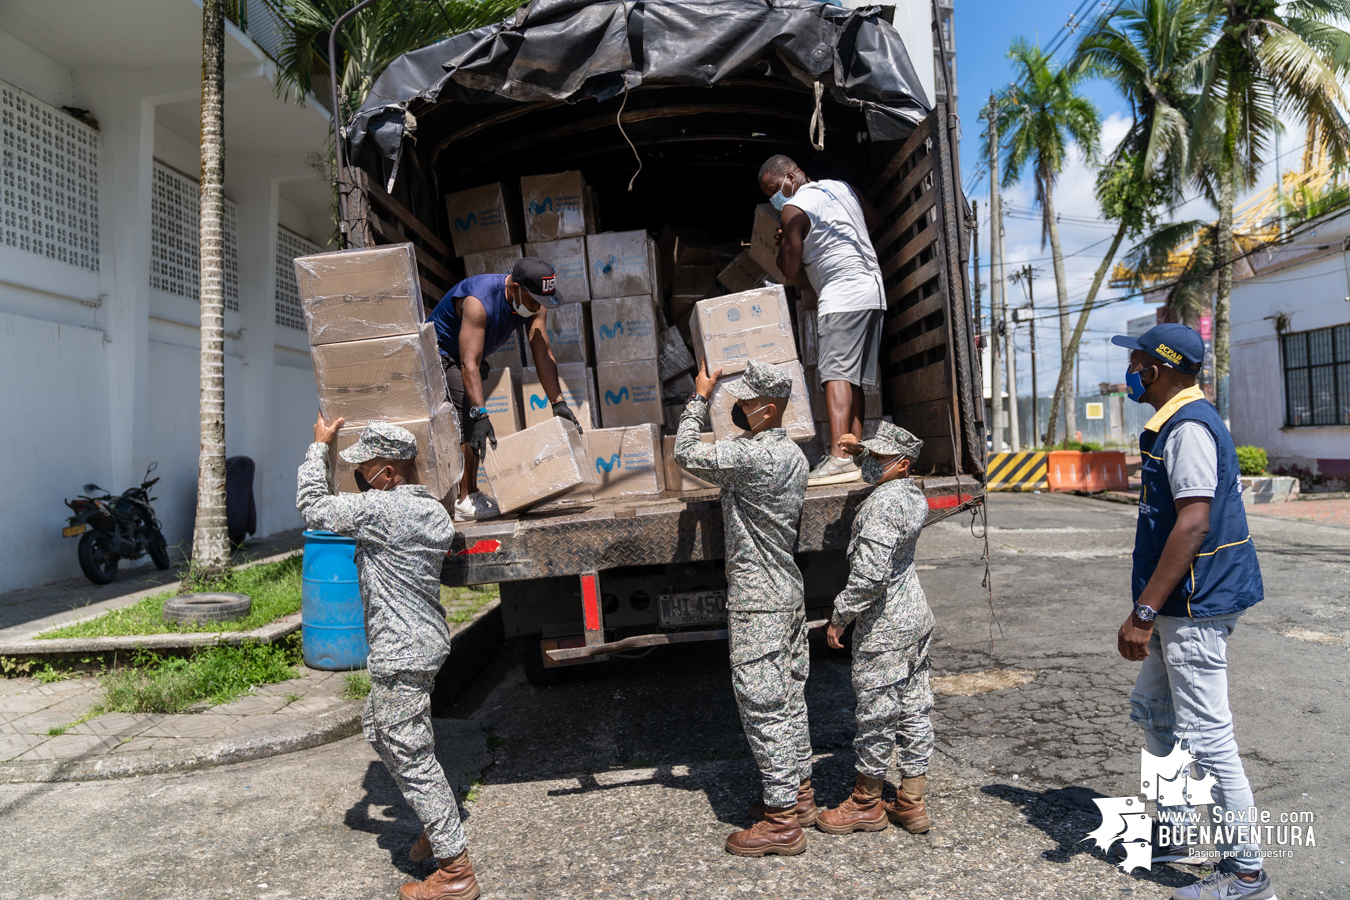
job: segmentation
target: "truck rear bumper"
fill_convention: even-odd
[[[544,651],[546,655],[556,662],[588,658],[599,655],[666,645],[728,639],[728,631],[724,629],[712,630],[638,635],[611,642],[582,647],[552,649]],[[806,622],[807,631],[825,627],[829,620],[821,619]]]

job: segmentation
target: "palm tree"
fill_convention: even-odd
[[[1197,101],[1191,91],[1198,60],[1208,46],[1215,29],[1215,19],[1205,10],[1204,0],[1133,0],[1094,22],[1081,40],[1070,66],[1081,66],[1087,74],[1108,79],[1131,105],[1131,127],[1100,172],[1096,192],[1105,218],[1119,225],[1096,272],[1063,358],[1047,429],[1047,443],[1053,442],[1058,409],[1071,384],[1074,359],[1101,286],[1125,237],[1141,235],[1156,222],[1157,210],[1169,201],[1179,200],[1192,152],[1191,118]],[[1186,297],[1192,297],[1198,288],[1192,279]]]
[[[1350,159],[1350,137],[1338,111],[1348,104],[1338,79],[1350,72],[1350,35],[1340,26],[1350,19],[1350,0],[1295,0],[1281,5],[1272,0],[1210,0],[1211,9],[1223,19],[1218,39],[1202,60],[1198,120],[1222,136],[1212,163],[1218,180],[1217,265],[1214,311],[1214,361],[1216,401],[1221,417],[1228,418],[1229,309],[1232,283],[1232,242],[1233,210],[1238,186],[1253,184],[1263,163],[1268,160],[1268,144],[1283,114],[1317,129],[1335,165]]]
[[[1014,41],[1008,55],[1018,73],[1016,81],[998,94],[995,113],[1004,153],[1003,187],[1011,187],[1030,164],[1036,186],[1036,200],[1042,211],[1042,247],[1050,242],[1059,310],[1061,349],[1066,353],[1070,342],[1068,291],[1054,205],[1054,186],[1068,160],[1069,143],[1075,143],[1086,157],[1096,156],[1100,131],[1100,116],[1095,106],[1076,91],[1088,69],[1076,64],[1057,68],[1040,48],[1019,38]],[[1071,432],[1076,426],[1073,405],[1067,404],[1066,429]]]
[[[222,0],[203,0],[199,216],[200,220],[200,442],[198,492],[190,574],[210,578],[223,574],[229,562],[225,485],[224,322],[224,163],[225,159],[223,103],[224,75],[224,20]]]

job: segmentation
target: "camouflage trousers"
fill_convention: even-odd
[[[811,777],[811,746],[804,690],[809,671],[809,658],[804,610],[789,612],[728,612],[728,625],[733,686],[743,728],[763,780],[763,800],[766,805],[780,807],[795,805],[800,782]]]
[[[857,700],[855,749],[858,772],[873,777],[885,777],[891,756],[895,752],[902,777],[925,775],[934,745],[934,736],[930,716],[933,700],[930,682],[929,633],[915,643],[902,648],[877,651],[853,650],[852,679]]]
[[[406,673],[388,677],[374,677],[362,720],[364,736],[383,760],[404,798],[414,810],[425,828],[435,856],[444,859],[457,857],[467,846],[455,797],[434,751],[434,739],[429,712],[434,674]]]

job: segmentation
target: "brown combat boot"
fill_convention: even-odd
[[[412,862],[421,862],[430,858],[434,854],[425,829],[421,834],[409,851],[409,857]]]
[[[793,809],[799,824],[804,828],[808,828],[816,823],[819,811],[816,805],[811,780],[807,779],[799,785],[796,805]],[[764,819],[766,807],[762,800],[756,800],[749,808],[750,815],[757,820]]]
[[[925,834],[931,829],[931,823],[926,811],[926,805],[923,799],[923,792],[927,776],[903,777],[896,799],[886,804],[886,814],[890,820],[912,834]]]
[[[819,815],[816,825],[821,830],[830,834],[846,834],[858,831],[874,832],[884,830],[888,827],[886,809],[881,799],[883,783],[883,778],[869,776],[859,773],[851,796],[836,808],[822,811]]]
[[[480,895],[480,888],[473,872],[467,849],[453,859],[438,860],[438,869],[423,881],[407,883],[399,888],[399,897],[403,900],[476,900]]]
[[[727,838],[725,846],[728,852],[739,856],[762,857],[768,854],[795,855],[802,853],[806,848],[806,837],[794,813],[795,806],[782,807],[766,807],[763,819],[748,829],[734,833]]]

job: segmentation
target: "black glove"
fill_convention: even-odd
[[[552,405],[552,408],[554,416],[563,418],[571,422],[576,426],[579,433],[582,433],[582,428],[580,423],[575,415],[570,409],[565,400],[561,399]]]
[[[487,443],[490,439],[493,450],[497,448],[497,442],[494,429],[489,416],[485,415],[480,418],[473,420],[469,441],[470,446],[476,457],[480,460],[484,458]]]

